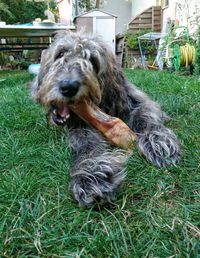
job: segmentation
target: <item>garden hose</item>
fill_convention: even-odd
[[[187,42],[184,46],[180,46],[180,54],[181,58],[180,62],[181,66],[186,66],[194,64],[195,58],[195,47],[191,45],[188,43]]]
[[[188,67],[189,65],[193,65],[195,61],[195,47],[191,45],[188,43],[187,43],[183,46],[179,46],[179,44],[174,44],[172,51],[172,57],[173,55],[172,62],[173,66],[174,66],[176,71],[177,71],[181,68],[179,67]]]

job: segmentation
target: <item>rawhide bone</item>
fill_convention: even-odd
[[[91,125],[98,130],[113,144],[121,148],[125,149],[129,151],[132,151],[134,144],[135,141],[137,137],[135,133],[121,120],[119,118],[113,117],[101,111],[101,109],[94,104],[85,99],[84,99],[76,104],[70,105],[71,110],[75,113],[82,119]]]

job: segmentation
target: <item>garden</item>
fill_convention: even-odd
[[[181,148],[181,160],[178,165],[165,168],[156,168],[143,158],[135,147],[126,164],[127,175],[115,202],[104,206],[94,205],[86,208],[78,206],[69,193],[69,172],[72,161],[72,154],[68,145],[67,135],[61,127],[51,126],[47,123],[45,112],[40,106],[32,101],[29,86],[35,75],[28,73],[29,65],[39,60],[40,52],[25,51],[12,55],[5,51],[0,52],[0,175],[0,257],[33,257],[100,258],[136,258],[144,257],[153,258],[157,257],[162,258],[196,258],[200,257],[200,134],[200,30],[195,40],[187,37],[187,42],[180,40],[181,44],[177,46],[177,42],[170,43],[171,52],[169,62],[164,64],[163,70],[155,69],[137,69],[134,65],[133,59],[127,58],[125,62],[124,72],[128,80],[149,95],[152,99],[160,104],[162,108],[170,117],[167,126],[173,130],[179,139]],[[17,0],[1,0],[0,5],[0,17],[14,23],[20,19],[25,23],[37,15],[41,18],[46,7],[43,2],[37,4],[37,9],[32,1],[27,2],[20,0],[21,6]],[[137,35],[126,33],[126,44],[132,50],[138,47]],[[155,59],[155,48],[150,47],[150,53],[148,57],[150,62]],[[88,3],[101,3],[97,1],[81,1],[83,9],[89,9]],[[23,18],[17,15],[23,10]],[[53,11],[56,6],[50,5]],[[17,10],[14,14],[11,10]],[[29,6],[27,13],[27,3]]]
[[[74,202],[69,193],[68,188],[69,177],[68,173],[71,161],[71,154],[67,146],[67,138],[63,131],[57,128],[47,126],[45,116],[40,107],[32,102],[27,85],[33,76],[24,71],[10,71],[0,72],[0,94],[1,98],[0,119],[0,136],[1,145],[0,158],[1,162],[0,187],[0,257],[7,257],[164,257],[198,257],[200,252],[199,240],[200,236],[199,224],[200,208],[199,202],[200,188],[200,162],[199,158],[200,132],[200,92],[198,76],[185,76],[164,71],[136,70],[126,69],[125,72],[128,79],[150,95],[155,100],[159,102],[168,115],[172,118],[168,125],[177,134],[181,144],[182,156],[180,164],[176,167],[158,169],[151,165],[139,155],[136,148],[127,163],[127,177],[115,203],[107,207],[102,208],[94,206],[87,208],[81,208]]]

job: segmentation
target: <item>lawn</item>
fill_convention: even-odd
[[[179,166],[162,169],[157,169],[144,160],[135,150],[127,165],[127,177],[115,204],[101,209],[95,207],[81,208],[72,200],[67,187],[69,179],[68,172],[71,161],[70,151],[67,147],[67,138],[61,129],[48,127],[42,109],[31,101],[26,84],[32,78],[27,72],[0,72],[0,205],[0,257],[50,257],[99,258],[118,257],[123,258],[136,257],[189,257],[200,258],[200,162],[199,158],[200,134],[200,84],[196,78],[180,76],[165,72],[137,70],[139,71],[126,70],[126,74],[130,81],[134,82],[154,99],[160,103],[165,111],[173,118],[168,125],[177,133],[182,145],[182,159]]]

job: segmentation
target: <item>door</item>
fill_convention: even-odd
[[[94,27],[94,30],[98,36],[99,34],[112,48],[115,54],[115,18],[105,17],[94,17],[96,18],[94,24],[95,28],[96,26],[96,31]]]

